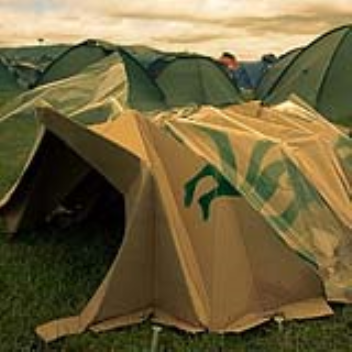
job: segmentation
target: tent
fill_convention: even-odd
[[[14,62],[11,64],[11,68],[13,71],[20,85],[25,89],[31,88],[34,85],[41,73],[41,71],[39,67],[29,62],[23,61],[17,61],[19,62]]]
[[[295,48],[285,53],[278,58],[267,70],[259,81],[256,87],[255,92],[256,98],[260,100],[264,98],[276,83],[276,82],[281,76],[286,69],[299,53],[303,48]]]
[[[239,103],[242,101],[240,92],[237,87],[215,61],[207,57],[196,55],[185,55],[177,55],[173,60],[168,61],[156,78],[156,82],[165,95],[167,104],[173,106],[198,105],[207,105],[220,106]]]
[[[156,61],[168,54],[166,53],[161,51],[147,46],[139,45],[122,45],[118,47],[118,48],[123,50],[129,54],[133,57],[142,65],[144,69],[148,70],[149,67]]]
[[[0,48],[0,55],[2,55],[8,59],[11,65],[20,62],[25,62],[30,63],[41,69],[43,69],[58,56],[64,52],[70,46],[66,44],[57,44],[49,45],[48,43],[44,43],[46,44],[19,46],[21,47],[14,47]]]
[[[164,53],[164,55],[160,57],[155,59],[154,61],[150,63],[147,69],[148,74],[153,78],[156,79],[158,76],[168,64],[176,59],[179,54],[175,53]],[[183,55],[185,54],[180,54]]]
[[[264,103],[269,105],[279,103],[285,100],[292,94],[296,94],[334,123],[343,125],[348,127],[352,127],[352,111],[350,101],[350,92],[352,88],[352,67],[351,63],[352,47],[352,25],[346,25],[335,29],[325,34],[318,38],[309,45],[300,51],[285,69],[272,87],[263,97]]]
[[[129,107],[142,111],[159,110],[164,110],[173,107],[167,104],[165,94],[155,81],[154,79],[150,77],[143,65],[133,56],[131,54],[120,47],[119,52],[120,57],[124,65],[128,87],[130,87],[130,93],[127,99],[127,103]]]
[[[114,52],[116,48],[111,44],[97,40],[89,39],[66,50],[57,57],[48,65],[35,83],[35,86],[43,85],[55,81],[70,77],[80,72],[85,68],[90,65],[97,62]]]
[[[16,78],[10,70],[4,59],[0,58],[0,105],[4,104],[7,100],[20,93],[22,89],[18,83]]]
[[[87,125],[94,124],[118,117],[125,108],[132,108],[145,112],[165,109],[164,98],[157,86],[147,76],[143,69],[129,65],[128,74],[119,54],[114,54],[88,67],[78,74],[72,77],[45,85],[21,94],[7,104],[0,108],[0,147],[1,151],[0,170],[8,169],[7,163],[12,163],[11,153],[16,152],[17,167],[5,190],[12,186],[16,181],[35,143],[39,130],[39,125],[35,116],[35,108],[42,105],[48,105],[70,118],[81,122]],[[0,188],[0,194],[5,192]]]
[[[79,315],[44,324],[36,329],[39,335],[49,341],[65,335],[79,333],[87,329],[100,331],[138,322],[150,317],[155,321],[190,331],[243,331],[278,315],[286,319],[314,317],[332,313],[324,298],[350,301],[351,277],[350,248],[351,236],[350,178],[351,140],[320,118],[291,104],[276,110],[268,110],[257,105],[229,107],[223,110],[207,106],[192,112],[188,109],[172,112],[161,112],[147,119],[137,112],[125,111],[119,118],[88,128],[49,109],[41,109],[39,116],[45,128],[37,148],[20,181],[1,203],[0,212],[10,232],[33,228],[46,221],[50,221],[60,209],[89,215],[96,198],[96,186],[92,192],[81,192],[82,184],[89,180],[95,185],[107,183],[115,189],[121,204],[116,211],[116,221],[125,215],[123,240],[116,257],[105,278],[88,304]],[[314,171],[324,166],[324,174]]]
[[[187,79],[187,84],[177,79],[173,86],[168,85],[173,76],[166,74],[161,81],[162,86],[149,76],[141,64],[123,49],[119,47],[119,50],[101,60],[87,67],[71,77],[45,84],[24,93],[0,109],[0,122],[1,128],[0,135],[10,135],[13,130],[21,126],[27,126],[26,138],[21,139],[18,146],[18,139],[10,141],[6,138],[0,139],[0,145],[4,151],[13,149],[9,146],[16,143],[16,150],[21,154],[19,158],[20,162],[19,170],[21,170],[25,159],[29,155],[39,128],[34,116],[35,108],[40,105],[49,105],[66,116],[86,124],[95,124],[118,116],[120,112],[128,108],[132,108],[145,113],[171,109],[181,104],[196,105],[201,103],[224,104],[232,101],[239,102],[238,92],[225,75],[207,59],[201,58],[191,67],[195,70]],[[200,85],[206,82],[208,87],[205,91]],[[202,67],[202,74],[198,75],[199,67]],[[183,90],[182,100],[178,99]],[[14,174],[12,183],[17,180]],[[7,161],[2,161],[5,168]]]

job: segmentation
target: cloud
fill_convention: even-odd
[[[261,18],[272,17],[289,14],[294,15],[302,15],[308,12],[314,13],[318,16],[323,15],[341,14],[352,13],[350,0],[336,0],[332,1],[322,0],[290,0],[289,2],[280,0],[199,0],[180,0],[176,2],[173,0],[153,0],[152,5],[150,2],[139,0],[130,0],[127,2],[121,2],[121,0],[86,0],[84,6],[84,12],[86,15],[90,13],[101,17],[126,18],[145,18],[169,21],[169,20],[203,22],[215,22],[219,20],[230,20],[236,18],[246,17]],[[57,0],[57,6],[61,3],[61,8],[65,11],[82,11],[81,4],[73,0]]]
[[[201,52],[215,55],[219,52],[235,46],[234,50],[241,52],[246,57],[256,57],[265,52],[272,51],[279,53],[294,47],[306,44],[317,36],[338,25],[350,22],[352,11],[350,0],[304,0],[283,1],[279,0],[180,0],[176,2],[172,0],[130,0],[126,2],[119,0],[85,0],[84,3],[74,0],[0,0],[0,8],[2,20],[2,41],[14,44],[33,44],[39,36],[50,42],[76,42],[89,38],[98,38],[128,44],[133,43],[158,46],[166,50],[197,50]]]
[[[35,1],[31,0],[16,0],[16,2],[15,2],[11,0],[1,0],[0,4],[0,8],[8,8],[15,9],[19,10],[19,11],[25,7],[27,9],[35,4]]]
[[[187,33],[177,34],[162,35],[151,38],[156,42],[176,45],[181,44],[192,44],[196,43],[199,44],[203,43],[207,43],[211,41],[232,37],[232,35],[225,35],[221,33],[213,33],[215,32],[209,33],[202,32],[198,33],[191,34]]]
[[[323,32],[335,27],[348,23],[352,15],[344,14],[331,14],[324,16],[317,13],[306,13],[302,15],[282,15],[273,17],[263,18],[249,17],[237,19],[231,19],[224,21],[222,25],[225,27],[236,28],[243,28],[251,35],[260,36],[264,38],[268,34],[283,34],[287,35],[312,34]]]

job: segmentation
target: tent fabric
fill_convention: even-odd
[[[154,78],[158,77],[158,76],[168,64],[176,59],[180,54],[172,53],[165,53],[164,55],[158,58],[149,64],[148,68],[147,69],[149,75]]]
[[[35,108],[42,105],[47,105],[62,113],[67,117],[81,122],[88,125],[95,124],[118,117],[123,109],[132,108],[145,112],[165,109],[164,99],[158,88],[149,78],[142,68],[125,64],[120,54],[114,54],[88,67],[80,73],[67,79],[51,83],[23,93],[16,97],[12,101],[0,108],[0,135],[13,134],[15,129],[25,132],[25,138],[14,139],[10,142],[8,138],[0,139],[0,146],[5,156],[13,150],[12,143],[23,160],[16,173],[21,172],[22,168],[32,149],[39,131],[39,126],[35,114]],[[3,161],[5,169],[7,157]],[[12,184],[17,180],[14,175]]]
[[[7,58],[11,65],[20,62],[27,62],[32,64],[42,70],[70,46],[66,44],[56,44],[50,45],[46,43],[46,45],[38,44],[40,45],[32,45],[16,47],[12,47],[0,48],[0,54]]]
[[[3,121],[15,115],[28,110],[34,110],[37,105],[42,103],[49,104],[69,117],[73,115],[78,115],[81,111],[85,109],[89,110],[90,108],[116,92],[121,105],[125,103],[126,98],[124,95],[125,74],[123,66],[119,57],[113,55],[87,68],[79,74],[67,79],[36,88],[23,94],[5,106],[0,111],[0,121]]]
[[[18,81],[16,77],[10,69],[4,59],[0,57],[0,107],[7,103],[10,100],[21,93],[23,90]]]
[[[352,115],[350,103],[350,92],[352,85],[352,67],[350,64],[350,60],[352,49],[352,36],[351,25],[347,25],[335,29],[321,36],[299,52],[290,63],[282,72],[280,76],[267,92],[263,93],[261,98],[266,104],[271,105],[286,101],[291,94],[295,94],[304,100],[332,122],[350,127],[352,126]]]
[[[48,341],[68,334],[81,332],[88,328],[99,331],[140,321],[151,315],[154,321],[192,331],[210,330],[219,332],[244,330],[264,322],[278,314],[288,319],[314,317],[332,313],[325,302],[322,284],[313,267],[299,257],[282,242],[264,220],[247,202],[240,194],[220,198],[213,204],[208,218],[204,219],[198,205],[189,203],[187,192],[199,170],[209,167],[209,162],[135,112],[127,112],[118,119],[92,129],[88,129],[49,110],[42,110],[40,115],[46,129],[42,144],[37,151],[38,161],[31,164],[24,175],[22,183],[1,210],[6,219],[17,220],[17,227],[30,226],[40,220],[32,215],[40,213],[43,220],[73,188],[72,184],[78,181],[83,168],[72,177],[73,171],[66,175],[59,173],[54,185],[48,174],[65,165],[53,163],[53,152],[58,160],[66,160],[70,151],[104,176],[106,180],[124,195],[126,211],[126,222],[124,239],[115,260],[101,285],[80,315],[44,324],[37,329],[38,334]],[[213,186],[211,179],[195,193],[199,196]],[[44,182],[54,191],[50,192],[39,191]],[[174,173],[176,159],[182,160],[182,166]],[[54,146],[64,143],[65,148]]]
[[[243,102],[239,89],[237,87],[215,61],[207,57],[192,55],[179,55],[167,63],[155,80],[165,95],[167,104],[176,107],[188,105],[208,105],[221,106]]]
[[[12,74],[9,68],[5,62],[1,57],[0,60],[0,92],[7,91],[14,91],[12,90],[19,91],[20,87],[17,81],[15,76]]]
[[[2,202],[0,212],[10,230],[15,232],[22,228],[33,228],[50,217],[68,199],[92,168],[123,196],[126,216],[123,242],[106,277],[88,304],[78,316],[61,319],[39,326],[36,332],[47,341],[89,329],[100,331],[141,321],[151,316],[154,321],[192,331],[210,330],[220,332],[245,330],[278,315],[288,319],[314,317],[332,313],[325,299],[351,302],[351,208],[351,140],[312,110],[293,102],[289,102],[272,109],[253,103],[223,108],[207,107],[158,113],[147,119],[137,112],[124,111],[119,117],[98,125],[86,127],[49,109],[42,109],[39,115],[45,129],[37,148],[20,181]]]
[[[122,45],[117,48],[124,50],[134,58],[142,65],[144,69],[148,70],[151,65],[158,60],[164,57],[167,53],[161,51],[147,46],[139,45]]]
[[[191,119],[174,122],[168,122],[167,126],[176,136],[209,162],[220,169],[227,180],[233,182],[240,193],[244,194],[250,203],[271,225],[290,246],[320,268],[325,284],[328,297],[333,300],[348,302],[351,298],[351,272],[352,268],[349,253],[351,249],[352,218],[351,195],[351,174],[350,165],[352,153],[352,142],[347,136],[324,122],[322,118],[314,114],[309,115],[303,108],[293,107],[287,116],[260,108],[262,121],[251,119],[236,112],[237,107],[219,111],[212,108],[204,109],[198,114],[193,114]],[[324,169],[324,175],[316,171]],[[280,107],[283,112],[287,108]]]
[[[172,54],[166,55],[156,60],[155,65],[160,67],[151,69],[159,72],[152,73],[144,68],[137,55],[133,56],[130,52],[121,46],[118,51],[124,63],[129,82],[132,86],[145,87],[145,89],[133,90],[130,98],[135,100],[142,101],[147,105],[150,100],[154,105],[153,110],[167,110],[184,106],[193,105],[191,106],[207,104],[219,106],[242,102],[242,98],[238,89],[224,73],[213,60],[207,57],[195,55],[181,54]],[[155,107],[155,99],[150,99],[147,94],[150,90],[154,95],[159,97],[159,105]],[[134,97],[133,93],[139,94],[143,92],[143,96]],[[131,103],[130,106],[135,107]]]
[[[160,110],[165,110],[169,108],[167,105],[165,95],[161,88],[157,84],[154,79],[151,78],[140,62],[125,50],[119,47],[119,53],[124,64],[127,77],[128,85],[131,89],[127,99],[127,104],[131,107],[141,111]]]
[[[275,61],[271,65],[265,72],[260,80],[259,80],[255,90],[255,95],[257,99],[261,100],[265,97],[280,78],[283,73],[286,69],[300,52],[303,49],[299,47],[291,50],[287,52],[282,55]]]
[[[29,156],[39,133],[40,127],[35,116],[35,107],[42,105],[49,105],[71,118],[77,119],[86,124],[101,122],[112,117],[117,117],[126,102],[127,96],[126,77],[123,66],[119,59],[109,57],[96,65],[69,79],[56,82],[22,93],[0,108],[0,135],[5,137],[0,138],[0,146],[4,157],[1,163],[5,169],[7,160],[11,160],[12,151],[16,149],[16,155],[20,159],[11,181],[7,187],[11,187],[15,183],[25,164],[26,160]],[[18,133],[20,130],[23,134],[15,138]],[[13,140],[6,137],[13,135]]]
[[[97,40],[89,39],[68,49],[61,54],[53,61],[48,65],[35,83],[35,86],[39,86],[70,77],[77,74],[90,65],[95,63],[113,53],[117,49],[111,44]]]
[[[17,145],[15,139],[16,149],[22,155],[20,160],[25,160],[33,146],[39,127],[34,117],[35,108],[42,105],[49,105],[66,116],[89,125],[99,123],[118,116],[120,112],[128,108],[136,109],[145,113],[172,109],[180,104],[197,105],[202,102],[216,104],[221,104],[233,101],[240,102],[237,91],[228,79],[207,59],[199,59],[201,67],[206,66],[205,74],[198,75],[198,64],[193,67],[197,71],[191,74],[185,82],[179,81],[175,91],[171,75],[171,81],[163,82],[169,87],[165,90],[153,79],[149,76],[141,64],[123,49],[119,47],[119,50],[105,58],[87,67],[71,77],[43,85],[19,95],[7,104],[0,108],[0,116],[1,134],[11,134],[18,126],[24,130],[27,125],[26,138],[20,141],[21,146]],[[11,143],[5,137],[0,143],[4,150],[11,151]],[[177,92],[185,92],[180,102]],[[207,89],[203,91],[202,84],[207,82]],[[22,169],[22,162],[15,174],[18,174]],[[12,184],[17,180],[14,174]],[[89,49],[82,45],[82,48]]]
[[[28,89],[32,87],[37,80],[41,72],[39,67],[27,61],[16,61],[18,62],[11,63],[11,67],[14,73],[14,74],[17,78],[19,85],[24,89]]]
[[[9,104],[0,109],[0,122],[20,113],[25,112],[32,111],[38,106],[42,104],[47,104],[51,106],[68,117],[77,119],[84,123],[98,123],[114,117],[110,115],[103,114],[95,119],[91,116],[89,121],[85,121],[85,111],[91,111],[100,105],[104,105],[108,100],[113,101],[119,106],[121,111],[128,106],[128,107],[143,111],[159,110],[166,107],[162,103],[163,97],[160,91],[140,66],[131,64],[127,60],[132,61],[133,59],[127,58],[127,54],[121,54],[116,53],[109,56],[93,65],[91,65],[78,74],[67,79],[36,88],[21,95]]]

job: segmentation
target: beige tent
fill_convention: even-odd
[[[115,260],[102,283],[88,304],[79,315],[44,324],[37,329],[39,335],[49,341],[68,334],[78,333],[88,329],[99,331],[141,321],[149,316],[155,321],[191,331],[207,330],[220,332],[245,330],[278,315],[286,319],[314,317],[332,313],[325,300],[324,287],[316,269],[287,246],[259,212],[255,211],[230,180],[231,173],[226,165],[223,173],[206,159],[202,153],[198,153],[185,142],[181,144],[182,116],[176,115],[166,119],[165,115],[156,116],[156,124],[134,112],[125,112],[120,118],[89,129],[48,109],[42,109],[39,114],[45,129],[31,162],[16,187],[10,192],[0,208],[9,230],[14,232],[21,228],[29,228],[48,219],[78,187],[93,169],[123,196],[126,216],[124,238]],[[208,148],[209,155],[215,157],[214,148]],[[231,157],[224,157],[231,165]],[[206,172],[204,181],[200,172]],[[89,207],[89,202],[81,202]],[[90,192],[86,197],[92,199]]]
[[[230,107],[222,110],[204,106],[200,111],[190,114],[185,118],[167,118],[163,120],[161,114],[162,125],[191,150],[201,156],[217,169],[225,179],[231,183],[261,215],[287,244],[319,269],[319,273],[324,283],[327,296],[329,300],[344,302],[352,302],[352,296],[352,140],[312,110],[293,102],[288,102],[273,109],[268,109],[255,104]],[[222,188],[213,190],[221,194]],[[203,170],[197,177],[205,176]],[[232,192],[224,191],[227,195]]]

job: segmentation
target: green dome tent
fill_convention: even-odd
[[[266,105],[277,104],[287,99],[291,94],[295,94],[304,100],[332,122],[350,127],[352,126],[352,108],[351,101],[352,79],[352,25],[347,25],[337,28],[325,34],[318,38],[302,50],[283,71],[276,82],[262,99]]]
[[[260,100],[265,97],[281,76],[285,69],[287,68],[300,52],[303,48],[296,48],[289,51],[280,56],[277,61],[272,64],[268,69],[260,80],[255,92],[255,96]]]
[[[160,67],[160,71],[155,77],[147,72],[141,63],[128,52],[120,48],[119,53],[124,62],[129,81],[132,86],[147,87],[139,90],[134,89],[129,98],[142,102],[145,98],[149,101],[148,94],[143,93],[143,97],[135,97],[134,94],[138,94],[152,88],[153,96],[159,96],[159,108],[166,109],[190,105],[205,105],[222,106],[232,104],[236,104],[242,102],[242,98],[239,90],[222,69],[211,59],[207,57],[196,55],[175,54],[165,55],[163,63]]]
[[[222,106],[230,104],[234,104],[242,102],[241,94],[238,88],[230,79],[222,69],[211,59],[207,57],[195,55],[180,55],[166,65],[155,80],[165,95],[168,106],[182,106],[195,104],[198,105],[207,105]]]
[[[81,43],[70,48],[57,57],[44,71],[37,81],[35,86],[46,84],[55,81],[70,77],[80,72],[88,66],[104,58],[115,51],[115,47],[108,43],[101,41],[89,39]]]
[[[149,76],[142,63],[137,59],[128,51],[120,47],[118,51],[124,64],[128,84],[130,88],[129,94],[127,98],[127,104],[131,107],[140,111],[163,110],[168,108],[165,101],[165,96],[160,88],[153,79]]]

